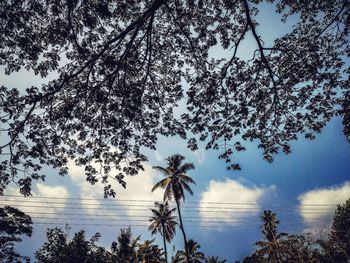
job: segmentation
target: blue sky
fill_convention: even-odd
[[[208,255],[215,255],[232,260],[240,260],[253,249],[253,243],[260,239],[259,214],[264,209],[271,209],[276,212],[281,220],[281,229],[290,232],[300,232],[306,230],[318,230],[326,227],[331,221],[332,210],[327,210],[324,215],[316,211],[317,221],[308,220],[308,209],[304,216],[299,208],[302,203],[299,199],[302,195],[312,194],[305,199],[306,204],[314,204],[322,197],[320,204],[332,204],[344,201],[350,196],[350,149],[342,133],[340,119],[334,119],[315,140],[311,141],[300,139],[293,144],[292,153],[288,156],[281,154],[276,157],[274,162],[270,164],[262,160],[262,155],[254,143],[250,143],[246,152],[237,154],[237,160],[242,166],[242,172],[227,172],[225,163],[217,158],[218,151],[203,151],[199,154],[191,152],[187,149],[184,142],[176,138],[159,138],[157,153],[149,151],[149,165],[166,165],[164,158],[174,153],[180,153],[187,157],[187,161],[195,163],[196,169],[188,173],[193,177],[197,184],[193,186],[194,196],[186,198],[187,202],[184,206],[184,217],[193,216],[198,216],[197,223],[185,222],[187,236],[196,240],[202,245],[202,250]],[[66,177],[59,177],[56,171],[48,170],[48,179],[46,184],[35,188],[34,192],[38,195],[45,196],[89,198],[96,198],[98,202],[88,200],[84,201],[90,204],[99,203],[97,210],[91,210],[89,206],[86,210],[79,210],[81,220],[57,220],[53,219],[39,220],[39,222],[82,223],[118,224],[118,222],[94,221],[84,221],[88,214],[114,213],[102,199],[102,191],[96,187],[91,187],[85,183],[77,168]],[[225,202],[255,202],[260,212],[244,214],[224,215],[214,213],[218,220],[227,216],[231,216],[227,223],[222,223],[223,228],[195,227],[190,226],[204,224],[209,213],[198,213],[198,203],[190,202],[206,201],[204,197],[211,193],[217,196],[225,192],[226,196]],[[150,186],[161,177],[146,166],[146,173],[132,179],[126,191],[118,192],[120,199],[137,199],[160,200],[162,193],[150,194]],[[78,226],[73,225],[70,233],[83,229],[87,230],[87,237],[91,236],[96,232],[100,232],[102,236],[100,244],[109,247],[119,231],[119,227],[90,226],[86,225]],[[34,251],[42,244],[47,225],[35,225],[33,237],[29,239],[25,238],[19,249],[27,254]],[[58,218],[63,213],[71,213],[77,211],[71,203],[81,201],[73,200],[68,200],[64,209],[52,209]],[[135,237],[141,234],[144,239],[151,238],[146,226],[132,228]],[[120,224],[145,224],[142,222],[133,222],[133,215],[139,215],[139,212],[131,211],[122,210],[130,215],[130,220]],[[179,232],[172,245],[182,248],[182,240]],[[59,201],[45,198],[42,202],[49,201]],[[51,211],[49,207],[40,211]],[[161,245],[161,240],[157,237],[156,241]],[[30,211],[34,208],[23,208]],[[39,211],[40,207],[33,210]],[[193,207],[188,210],[187,206]],[[219,187],[219,192],[215,185]],[[250,207],[246,205],[242,208]]]
[[[35,212],[50,212],[46,219],[33,219],[34,221],[68,223],[97,223],[102,224],[106,222],[75,220],[91,218],[95,215],[114,214],[117,219],[119,211],[115,211],[105,204],[125,205],[122,212],[128,215],[124,225],[147,224],[147,219],[143,222],[132,221],[139,212],[131,210],[130,203],[118,200],[160,200],[162,195],[160,191],[153,194],[150,192],[152,185],[162,177],[150,168],[154,165],[166,166],[165,158],[175,153],[179,153],[185,156],[186,160],[195,164],[196,169],[188,173],[197,183],[193,186],[194,196],[186,198],[187,202],[184,206],[184,217],[196,216],[195,222],[186,222],[185,227],[188,237],[198,241],[206,255],[216,255],[229,261],[240,260],[252,251],[254,242],[260,239],[259,215],[263,209],[273,209],[281,219],[281,228],[290,231],[316,231],[330,223],[334,203],[341,203],[350,197],[350,148],[342,132],[341,119],[334,118],[316,139],[311,141],[300,138],[292,144],[292,151],[290,155],[279,154],[271,164],[262,159],[262,152],[257,146],[257,142],[246,143],[247,151],[236,154],[235,159],[242,167],[242,171],[227,172],[225,162],[218,159],[219,151],[205,151],[202,147],[196,152],[192,152],[186,148],[186,142],[178,138],[159,137],[156,151],[145,150],[149,159],[145,172],[136,177],[127,179],[127,190],[117,188],[117,201],[102,201],[103,193],[100,186],[92,187],[85,182],[82,169],[70,164],[69,176],[60,177],[57,171],[48,168],[44,170],[47,175],[47,182],[34,186],[34,196],[49,196],[59,198],[80,198],[78,199],[26,199],[36,201],[40,200],[64,203],[58,209],[54,203],[46,204],[48,208],[21,207],[33,216],[38,216]],[[290,28],[290,24],[282,26],[277,16],[272,15],[271,6],[264,5],[258,18],[260,23],[258,32],[264,36],[264,40],[267,44]],[[100,232],[102,236],[100,244],[109,247],[119,232],[120,227],[79,225],[73,225],[70,232],[86,229],[88,238],[96,232]],[[30,255],[44,243],[46,225],[35,225],[32,239],[26,238],[17,248],[24,254]],[[1,74],[2,84],[14,87],[28,87],[42,82],[39,77],[33,78],[30,73],[23,72],[5,77],[2,69]],[[136,238],[140,233],[143,239],[151,238],[146,226],[131,228]],[[239,53],[243,57],[247,56],[254,45],[248,38]],[[65,214],[73,212],[82,214],[74,220],[56,220],[52,218],[66,216]],[[225,221],[214,228],[206,227],[210,216]],[[217,201],[223,209],[211,214],[206,207],[215,206],[206,202]],[[172,243],[178,248],[183,248],[180,231]],[[310,204],[322,205],[329,210],[316,210],[313,215]],[[242,207],[238,204],[221,204],[225,202],[247,204]],[[16,194],[16,189],[10,188],[8,194]],[[226,209],[233,212],[232,207],[235,212],[231,214],[224,213]],[[72,202],[79,202],[73,207]],[[155,240],[161,244],[159,237]]]

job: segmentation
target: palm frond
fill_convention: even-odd
[[[183,174],[183,173],[179,175],[179,177],[181,181],[185,181],[187,183],[191,183],[195,185],[196,185],[195,181],[189,176],[185,174]]]
[[[165,192],[164,190],[164,194],[163,201],[170,200],[172,200],[173,194],[172,184],[169,183],[166,187]]]
[[[189,193],[191,194],[189,195],[193,195],[193,192],[188,184],[184,182],[181,182],[182,187]]]
[[[195,167],[193,163],[184,163],[184,164],[180,166],[182,167],[179,167],[177,171],[179,172],[177,173],[181,173],[185,174],[190,170],[196,169],[195,168]]]
[[[154,166],[151,168],[161,172],[165,175],[169,175],[169,171],[166,169],[160,166]]]
[[[185,196],[184,191],[182,185],[180,185],[179,190],[180,191],[179,198],[183,197],[182,198],[184,202],[185,200]]]
[[[165,178],[160,181],[154,185],[151,191],[153,192],[157,189],[160,188],[164,188],[169,184],[170,178],[168,177],[166,178]]]
[[[170,156],[168,159],[167,157],[168,165],[171,167],[175,170],[176,170],[180,167],[182,162],[185,158],[185,157],[179,154],[174,154],[176,155]]]

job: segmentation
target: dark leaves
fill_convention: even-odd
[[[86,166],[87,180],[94,184],[102,177],[106,195],[113,194],[107,179],[114,178],[125,187],[123,178],[111,176],[115,168],[125,175],[136,175],[147,158],[140,152],[143,147],[154,149],[159,135],[189,137],[188,148],[196,151],[198,139],[206,144],[206,149],[217,149],[225,151],[220,157],[226,161],[230,169],[238,170],[239,166],[233,162],[233,153],[245,150],[242,140],[257,141],[266,161],[272,161],[274,155],[282,151],[287,154],[291,152],[290,143],[302,134],[312,140],[334,115],[341,114],[343,121],[345,135],[349,137],[348,74],[344,58],[349,55],[349,6],[346,1],[290,1],[280,0],[276,2],[277,11],[283,14],[283,20],[296,13],[301,18],[288,33],[279,37],[269,46],[264,42],[265,36],[259,35],[259,21],[255,21],[262,1],[181,1],[165,0],[123,2],[114,0],[92,1],[11,1],[0,3],[0,63],[8,75],[25,68],[43,77],[54,76],[52,81],[27,89],[0,87],[1,127],[1,153],[6,161],[0,165],[0,194],[12,180],[19,184],[19,172],[26,175],[20,182],[22,194],[29,194],[32,181],[42,178],[38,171],[44,166],[58,167],[61,175],[67,174],[67,161],[73,159],[77,165]],[[256,49],[243,55],[241,51],[245,37],[251,32]],[[179,116],[173,112],[182,99],[188,108]]]

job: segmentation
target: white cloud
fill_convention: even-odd
[[[325,188],[321,188],[312,190],[302,194],[298,198],[300,203],[299,208],[299,213],[303,218],[305,222],[309,224],[322,223],[330,223],[332,217],[336,208],[336,204],[343,204],[350,196],[350,182],[345,182],[342,186]]]
[[[64,186],[52,186],[46,185],[42,183],[40,183],[36,185],[37,189],[36,194],[38,196],[47,196],[52,197],[65,198],[69,197],[69,194],[67,190]]]
[[[113,218],[118,218],[118,215],[126,213],[129,217],[143,215],[149,215],[148,207],[153,207],[153,201],[158,201],[163,199],[162,191],[158,190],[153,193],[150,191],[154,185],[160,178],[150,166],[146,164],[143,165],[145,169],[144,171],[140,171],[138,175],[134,176],[126,176],[124,179],[126,183],[126,190],[117,181],[110,179],[109,181],[116,193],[116,199],[102,200],[103,194],[103,185],[99,182],[93,185],[86,181],[84,167],[76,166],[73,162],[69,162],[68,166],[69,170],[69,174],[74,184],[79,188],[80,196],[82,199],[81,203],[84,208],[86,213],[90,215],[94,215],[103,213],[116,216]],[[116,173],[112,171],[111,174]]]
[[[69,194],[67,190],[64,186],[51,186],[40,183],[37,183],[36,188],[32,192],[32,196],[27,198],[21,197],[14,197],[18,195],[18,189],[11,187],[6,190],[6,194],[13,196],[4,197],[6,204],[17,208],[31,216],[33,220],[38,219],[42,220],[45,219],[49,220],[58,216],[58,214],[64,210],[67,204],[67,199],[63,199],[69,197]],[[55,197],[52,199],[40,198],[41,197]],[[56,197],[61,199],[54,199]]]
[[[260,209],[259,203],[263,197],[272,192],[275,191],[276,186],[266,187],[251,187],[243,185],[241,182],[229,179],[222,181],[211,180],[207,189],[201,196],[199,208],[202,223],[208,223],[214,219],[222,221],[225,224],[239,224],[240,218],[245,217],[255,216],[259,213]]]

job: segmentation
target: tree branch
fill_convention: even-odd
[[[255,39],[259,49],[260,54],[262,61],[265,65],[268,71],[270,78],[272,82],[275,96],[274,95],[273,103],[276,104],[277,102],[278,93],[277,92],[277,85],[274,78],[274,74],[268,62],[264,53],[264,47],[263,47],[260,39],[256,32],[255,26],[252,21],[250,14],[250,11],[247,0],[243,0],[247,21],[248,24],[251,29],[254,39]]]

